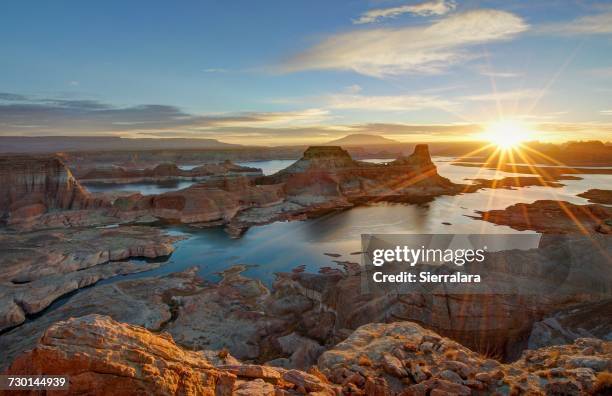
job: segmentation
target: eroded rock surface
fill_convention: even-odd
[[[51,326],[40,339],[34,349],[18,357],[5,373],[24,374],[68,375],[70,379],[70,393],[120,394],[251,395],[341,395],[385,395],[560,394],[607,394],[612,388],[609,379],[609,371],[612,367],[612,343],[588,338],[577,339],[573,344],[528,351],[517,361],[511,364],[503,364],[473,352],[457,343],[410,322],[386,324],[374,323],[360,327],[345,340],[323,354],[316,365],[305,371],[237,362],[225,353],[206,351],[188,351],[176,345],[169,333],[154,334],[140,327],[114,321],[106,316],[91,315],[58,322]]]
[[[337,387],[313,375],[293,370],[286,370],[254,365],[232,364],[213,366],[204,353],[185,350],[176,345],[168,333],[156,335],[140,327],[116,322],[106,316],[92,315],[57,323],[49,328],[33,350],[19,357],[9,369],[7,373],[28,374],[66,375],[70,377],[70,394],[90,393],[123,395],[134,394],[232,395],[237,394],[250,395],[257,394],[268,395],[294,391],[301,393],[316,392],[321,395],[335,395]]]
[[[480,212],[479,219],[502,225],[506,225],[518,230],[532,230],[543,233],[557,234],[578,233],[585,234],[598,232],[606,234],[612,233],[612,226],[610,222],[612,218],[612,208],[597,204],[577,205],[568,202],[549,200],[540,200],[529,204],[525,203],[519,203],[502,210],[492,210]]]
[[[358,266],[348,266],[344,274],[337,271],[324,271],[318,274],[297,272],[279,274],[274,286],[272,307],[279,305],[287,311],[292,311],[298,321],[296,325],[309,337],[324,342],[331,339],[341,340],[349,331],[370,322],[415,321],[482,353],[507,359],[515,357],[525,348],[533,323],[557,311],[584,302],[594,302],[609,298],[612,291],[612,267],[606,257],[612,256],[612,241],[608,236],[598,235],[590,237],[543,238],[540,249],[524,251],[516,250],[487,255],[486,266],[473,272],[484,274],[483,288],[471,292],[463,285],[442,284],[426,291],[417,284],[402,284],[385,283],[363,290],[364,277],[370,277]],[[495,274],[488,282],[486,274]],[[306,301],[292,306],[293,301]],[[443,267],[431,271],[444,271]],[[465,272],[471,269],[466,266]]]
[[[570,344],[579,338],[597,338],[609,341],[612,341],[612,299],[604,299],[606,300],[583,304],[559,311],[535,323],[529,337],[528,346],[531,350],[546,346],[555,345]]]
[[[107,315],[119,321],[141,326],[156,331],[162,330],[174,317],[176,305],[173,300],[175,296],[192,294],[201,290],[202,284],[196,275],[197,267],[186,271],[165,276],[120,281],[85,289],[73,296],[61,306],[33,320],[28,321],[13,329],[0,335],[0,349],[4,352],[0,357],[0,369],[7,367],[15,357],[24,351],[32,348],[47,328],[56,322],[70,318],[93,314]]]
[[[342,384],[344,393],[360,395],[406,395],[447,394],[462,395],[485,394],[551,394],[553,389],[558,389],[557,394],[568,394],[603,393],[611,387],[596,376],[600,375],[603,379],[612,364],[612,343],[594,339],[578,339],[574,344],[527,351],[518,361],[511,364],[502,364],[492,359],[488,359],[455,342],[410,322],[400,322],[388,324],[372,323],[359,328],[344,341],[322,355],[318,362],[318,368],[332,383]],[[574,393],[568,392],[572,388]]]
[[[612,190],[596,189],[591,189],[583,193],[577,195],[580,197],[587,198],[589,202],[601,204],[612,205]]]
[[[154,268],[157,264],[135,264],[123,261],[133,257],[154,258],[170,255],[174,249],[173,243],[182,238],[168,235],[161,230],[149,227],[130,226],[130,227],[46,230],[27,233],[4,232],[0,234],[0,318],[0,330],[19,324],[25,320],[26,315],[40,312],[58,298],[65,294],[113,276],[144,271]]]
[[[175,163],[168,163],[160,164],[152,168],[142,169],[129,169],[121,167],[98,168],[87,170],[79,170],[77,176],[80,181],[84,181],[92,183],[127,183],[150,182],[160,182],[172,180],[205,180],[212,177],[237,176],[258,177],[263,175],[260,169],[241,166],[229,161],[218,163],[209,163],[186,170],[181,169]]]
[[[48,212],[60,210],[93,209],[110,205],[109,203],[92,197],[77,181],[73,176],[70,171],[58,157],[5,156],[0,158],[0,224],[4,222],[10,224],[26,223]]]

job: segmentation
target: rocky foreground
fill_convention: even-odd
[[[242,265],[223,271],[220,283],[205,282],[197,277],[197,268],[164,276],[121,281],[84,290],[59,307],[34,320],[22,324],[0,336],[0,348],[3,352],[0,368],[5,367],[18,355],[34,346],[37,340],[53,322],[96,313],[110,316],[115,320],[170,333],[178,344],[193,349],[226,349],[237,358],[292,369],[306,369],[316,362],[321,353],[343,340],[356,329],[371,322],[390,323],[400,321],[416,322],[481,353],[508,361],[517,358],[528,345],[539,347],[571,342],[580,337],[594,337],[611,340],[612,322],[602,318],[606,313],[605,302],[612,298],[612,269],[600,255],[612,255],[612,246],[606,236],[596,236],[596,242],[606,249],[602,252],[594,248],[591,240],[570,240],[547,243],[545,248],[528,251],[514,251],[490,255],[487,270],[475,269],[481,273],[497,274],[492,280],[484,279],[489,292],[475,291],[469,294],[465,288],[445,284],[425,292],[417,286],[404,288],[400,294],[396,285],[391,284],[364,291],[362,287],[366,275],[357,264],[343,263],[345,270],[325,268],[317,274],[303,272],[299,268],[289,273],[279,273],[271,290],[259,281],[242,275]]]
[[[610,394],[612,383],[609,372],[612,368],[612,343],[588,338],[577,339],[573,344],[527,351],[519,360],[511,364],[503,364],[473,352],[457,343],[410,322],[387,324],[372,323],[359,328],[344,341],[321,355],[316,364],[306,371],[238,362],[224,351],[191,351],[178,347],[168,333],[155,334],[139,327],[116,322],[106,316],[90,315],[56,323],[47,330],[34,349],[18,357],[5,373],[13,374],[69,375],[70,381],[69,394],[116,394],[251,395],[341,395],[428,395],[517,394]]]
[[[68,293],[114,276],[150,270],[160,265],[153,263],[136,264],[127,261],[131,258],[155,258],[169,255],[174,249],[173,243],[182,238],[168,235],[161,230],[149,227],[130,226],[130,227],[98,228],[79,229],[69,228],[22,233],[0,232],[0,314],[0,331],[24,322],[27,315],[39,313],[58,298]]]

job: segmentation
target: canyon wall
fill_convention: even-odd
[[[16,222],[56,210],[87,209],[105,206],[105,202],[94,198],[79,184],[70,171],[58,157],[7,156],[0,158],[0,219],[9,223]]]

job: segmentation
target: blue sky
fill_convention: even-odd
[[[542,0],[537,2],[436,0],[398,1],[148,1],[73,1],[5,1],[0,18],[0,135],[116,135],[130,137],[200,137],[240,143],[283,144],[326,141],[349,133],[375,133],[405,141],[470,139],[496,121],[512,121],[540,140],[609,139],[612,131],[612,2]]]

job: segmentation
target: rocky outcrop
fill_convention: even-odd
[[[79,180],[84,182],[107,183],[126,183],[149,182],[160,182],[172,180],[204,180],[214,177],[229,177],[234,176],[257,177],[263,175],[260,169],[241,166],[229,161],[218,163],[210,163],[186,170],[180,169],[175,163],[168,163],[160,164],[152,168],[142,169],[131,169],[120,167],[99,168],[87,170],[80,170],[77,175]]]
[[[337,210],[343,210],[359,204],[365,204],[383,201],[394,201],[420,203],[427,202],[440,195],[452,195],[468,191],[476,191],[476,187],[456,184],[438,174],[436,167],[432,162],[426,145],[417,145],[413,154],[408,157],[403,157],[386,164],[377,164],[352,160],[348,152],[337,146],[319,146],[309,147],[304,153],[303,157],[287,168],[275,174],[255,179],[258,185],[281,185],[287,197],[282,203],[263,207],[259,206],[242,211],[229,223],[228,228],[237,234],[252,225],[269,223],[273,221],[311,218]]]
[[[76,209],[88,209],[108,206],[107,202],[95,199],[81,186],[61,160],[57,157],[8,156],[0,158],[0,221],[11,224],[31,221],[30,220],[50,211]]]
[[[450,284],[425,293],[419,289],[398,293],[394,285],[365,292],[362,288],[364,274],[360,266],[343,263],[345,270],[326,268],[318,274],[307,273],[297,269],[290,273],[281,273],[270,291],[259,281],[242,276],[245,266],[233,267],[221,273],[222,279],[218,284],[198,280],[197,270],[157,277],[114,282],[80,292],[59,308],[24,324],[0,336],[0,347],[8,364],[18,353],[31,348],[47,326],[59,320],[95,313],[110,315],[113,319],[170,333],[178,344],[193,349],[226,349],[238,358],[288,368],[306,368],[315,363],[321,353],[344,339],[360,326],[373,322],[412,321],[483,353],[508,359],[518,357],[526,345],[534,323],[564,308],[586,301],[594,302],[604,298],[612,277],[611,268],[595,256],[599,253],[591,243],[564,241],[563,246],[575,246],[574,254],[548,241],[546,252],[514,251],[486,261],[496,263],[489,271],[501,273],[501,284],[489,284],[492,292],[470,294],[460,288],[454,292]],[[560,282],[559,273],[567,282]]]
[[[115,216],[126,218],[137,216],[150,215],[163,220],[185,223],[222,224],[229,222],[240,211],[255,207],[265,207],[282,202],[284,195],[282,187],[277,185],[256,186],[249,179],[242,177],[232,177],[198,183],[185,189],[152,196],[143,196],[138,194],[127,197],[120,197],[114,201]]]
[[[605,394],[612,384],[601,381],[612,366],[612,343],[594,339],[578,339],[575,344],[526,352],[516,363],[503,364],[473,352],[459,344],[410,322],[400,322],[389,324],[373,323],[360,327],[344,341],[319,357],[318,368],[331,382],[342,385],[344,394],[367,395],[423,395],[524,394]]]
[[[606,320],[602,320],[602,318],[612,318],[612,299],[604,299],[606,300],[583,304],[559,311],[535,323],[534,323],[528,342],[528,348],[535,349],[546,346],[557,345],[570,344],[579,338],[597,338],[609,341],[612,341],[612,321]]]
[[[479,212],[481,216],[476,218],[496,224],[506,225],[518,230],[532,230],[543,233],[556,234],[578,233],[585,234],[598,232],[606,234],[612,233],[612,227],[609,223],[612,218],[612,208],[596,204],[582,205],[576,205],[568,202],[548,200],[540,200],[529,204],[519,203],[502,210],[492,210]]]
[[[596,189],[591,189],[583,193],[576,195],[580,197],[587,198],[589,202],[608,205],[612,205],[612,190]]]
[[[612,271],[607,259],[612,253],[612,241],[606,236],[598,235],[587,238],[544,240],[540,248],[526,251],[515,250],[487,254],[486,267],[473,269],[483,275],[483,283],[472,291],[465,285],[444,284],[425,290],[418,284],[380,284],[364,289],[363,285],[372,276],[357,265],[347,266],[348,272],[324,271],[319,274],[296,272],[279,274],[271,297],[278,303],[286,301],[288,311],[293,311],[299,328],[305,329],[305,336],[324,342],[333,339],[339,340],[349,331],[370,322],[413,321],[455,340],[479,352],[505,359],[516,358],[525,347],[534,323],[555,312],[583,302],[593,302],[610,298],[612,291]],[[395,273],[406,269],[389,267],[387,262],[386,273]],[[418,269],[446,273],[444,268]],[[307,300],[294,308],[289,302]],[[461,272],[472,271],[467,265]]]
[[[179,296],[187,296],[200,291],[203,286],[196,274],[198,268],[193,268],[186,271],[163,276],[140,279],[119,281],[84,289],[65,301],[61,306],[50,310],[43,315],[32,319],[0,335],[0,348],[3,352],[0,358],[0,372],[4,369],[20,354],[34,347],[46,329],[55,322],[92,314],[107,315],[118,321],[141,326],[153,331],[161,331],[175,318]]]
[[[515,363],[503,364],[475,353],[457,343],[410,322],[387,324],[374,323],[360,327],[344,341],[323,354],[316,365],[306,372],[294,369],[239,363],[226,353],[207,351],[188,351],[176,345],[169,334],[163,333],[157,335],[139,327],[117,322],[105,316],[91,315],[56,323],[47,330],[34,349],[18,357],[5,373],[15,375],[23,374],[66,375],[70,378],[69,394],[91,393],[100,394],[119,394],[253,395],[303,394],[330,395],[436,395],[509,394],[607,394],[612,388],[607,372],[612,368],[612,343],[583,337],[571,345],[528,351]]]
[[[316,197],[336,199],[341,198],[353,202],[375,200],[406,200],[424,198],[444,194],[455,194],[461,192],[461,187],[438,175],[436,167],[432,162],[426,145],[417,145],[413,154],[385,164],[379,164],[356,161],[342,148],[334,146],[316,146],[308,148],[301,159],[289,167],[273,175],[259,179],[259,182],[268,184],[285,182],[289,199],[299,199],[307,195]]]
[[[64,229],[49,231],[41,231],[23,234],[15,233],[0,233],[0,240],[0,323],[0,330],[23,323],[26,316],[40,312],[61,296],[99,281],[117,275],[144,271],[154,268],[158,264],[133,264],[123,261],[133,257],[152,258],[169,255],[174,250],[173,243],[182,238],[167,235],[158,229],[134,226],[130,227],[75,229]]]
[[[133,394],[235,395],[273,395],[288,392],[306,393],[315,392],[320,395],[339,395],[338,388],[319,377],[295,370],[286,370],[250,364],[220,364],[215,367],[206,357],[206,353],[187,351],[176,345],[168,333],[156,335],[142,328],[116,322],[106,316],[91,315],[54,324],[45,333],[34,350],[18,358],[7,372],[14,374],[29,374],[66,375],[70,377],[70,390],[72,394],[85,393],[97,395],[115,394],[122,392]]]
[[[314,392],[319,395],[339,395],[338,387],[330,384],[323,378],[295,370],[287,370],[250,364],[220,364],[215,367],[207,358],[205,353],[185,350],[176,345],[168,333],[156,335],[142,328],[116,322],[105,316],[91,315],[54,324],[44,334],[35,349],[19,357],[6,372],[14,374],[26,374],[67,375],[70,379],[69,394],[87,393],[124,395],[135,394],[231,395],[272,395],[290,392],[302,394]]]

